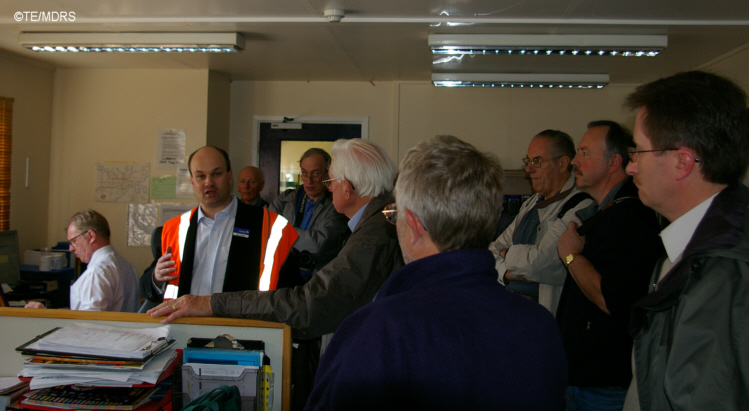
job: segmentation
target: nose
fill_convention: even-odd
[[[579,158],[580,154],[578,152],[573,159],[572,158],[571,164],[577,168],[579,167],[580,163]]]
[[[526,172],[531,173],[535,171],[535,165],[534,167],[533,163],[529,162],[527,166],[526,164],[525,170]]]
[[[633,175],[637,174],[638,170],[637,167],[637,163],[631,161],[627,164],[626,169],[626,171],[628,175]]]

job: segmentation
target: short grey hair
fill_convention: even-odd
[[[111,234],[108,222],[105,217],[96,211],[91,209],[85,209],[85,210],[78,212],[69,219],[64,229],[67,231],[67,229],[72,223],[78,232],[82,233],[92,229],[99,237],[101,237],[106,240],[109,240]]]
[[[364,197],[376,197],[383,193],[392,191],[397,171],[394,163],[381,147],[372,142],[358,138],[354,139],[340,139],[334,142],[331,150],[332,156],[332,162],[330,171],[339,181],[348,180],[360,195]]]
[[[395,192],[399,219],[406,208],[418,216],[432,240],[440,251],[473,248],[486,248],[494,240],[498,227],[503,202],[503,170],[498,159],[494,154],[478,151],[474,146],[451,135],[441,135],[424,142],[409,150],[400,164]]]
[[[329,153],[324,150],[320,148],[316,148],[312,147],[305,151],[299,161],[300,167],[303,160],[307,158],[315,155],[319,155],[322,157],[325,164],[325,169],[326,173],[330,168],[331,162],[331,157]]]

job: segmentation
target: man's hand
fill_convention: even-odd
[[[37,301],[30,301],[23,307],[25,308],[44,309],[47,307],[42,303]]]
[[[158,306],[147,311],[147,314],[154,318],[168,315],[169,316],[160,322],[166,324],[179,318],[187,316],[194,317],[211,317],[213,314],[210,303],[211,296],[201,296],[185,295],[177,299],[166,301]]]
[[[559,258],[563,259],[571,253],[579,253],[583,250],[585,242],[585,237],[579,235],[577,231],[578,225],[575,221],[570,221],[568,228],[560,237],[557,244],[557,249]]]
[[[154,283],[160,288],[164,283],[178,278],[178,275],[172,275],[176,270],[175,266],[176,262],[171,259],[173,258],[171,247],[167,247],[165,254],[158,259],[153,271]]]

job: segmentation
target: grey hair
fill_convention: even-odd
[[[441,135],[424,142],[409,150],[401,162],[395,192],[399,218],[406,208],[418,216],[432,240],[440,251],[473,248],[486,248],[495,237],[502,208],[503,194],[503,170],[497,157],[493,154],[479,151],[472,145],[450,135]]]
[[[348,180],[360,195],[364,197],[376,197],[382,193],[392,191],[396,174],[396,168],[394,163],[381,147],[371,141],[356,139],[340,139],[334,142],[331,150],[332,156],[331,172],[339,181]]]
[[[64,229],[66,230],[72,223],[78,232],[82,233],[91,230],[104,239],[109,240],[111,234],[108,222],[105,217],[96,211],[91,209],[85,209],[85,210],[78,212],[69,219]]]
[[[325,164],[325,169],[326,173],[330,168],[331,162],[331,155],[324,150],[320,148],[310,148],[304,152],[302,156],[299,161],[300,167],[303,160],[307,158],[315,155],[319,155],[322,157]]]

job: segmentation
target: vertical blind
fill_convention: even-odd
[[[14,99],[10,98],[0,97],[0,231],[5,231],[10,229],[10,197],[11,175],[12,139],[12,116],[13,112],[12,108]]]

